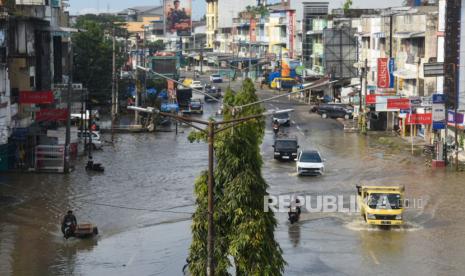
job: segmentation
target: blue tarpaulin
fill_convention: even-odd
[[[274,72],[270,73],[268,80],[270,83],[276,78],[277,78],[281,77],[281,73],[279,70],[278,72]]]
[[[176,103],[162,103],[161,106],[161,112],[173,112],[171,111],[179,112],[179,105]]]
[[[147,94],[150,95],[156,95],[157,91],[155,88],[147,88]]]

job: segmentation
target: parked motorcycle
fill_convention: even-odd
[[[88,161],[87,165],[86,166],[86,170],[89,170],[97,172],[104,172],[105,169],[104,168],[102,165],[103,164],[97,163],[92,162],[94,161]]]

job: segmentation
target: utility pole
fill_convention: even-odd
[[[202,132],[208,136],[208,221],[207,244],[207,264],[206,271],[208,276],[215,276],[214,241],[215,237],[214,228],[214,189],[215,185],[214,178],[214,150],[215,134],[225,131],[245,122],[266,116],[280,113],[289,112],[289,110],[282,110],[278,112],[273,112],[268,114],[264,113],[226,121],[213,121],[215,120],[206,121],[177,115],[170,113],[156,111],[153,109],[148,109],[137,107],[128,107],[128,109],[135,110],[142,112],[155,113],[168,117],[192,127]],[[204,129],[194,124],[194,123],[206,126],[206,129]]]
[[[368,72],[367,67],[368,69],[368,59],[365,59],[364,70],[365,85],[364,88],[364,96],[363,103],[364,103],[362,119],[362,134],[367,134],[367,102],[366,104],[367,92],[368,83],[367,76]]]
[[[214,151],[215,125],[213,121],[209,121],[208,126],[208,221],[207,254],[207,275],[211,276],[215,275],[214,250],[214,195],[213,197],[214,189]]]
[[[364,68],[360,68],[360,81],[359,98],[359,117],[360,115],[359,122],[359,127],[361,130],[362,126],[362,117],[363,105],[362,107],[363,100],[362,96],[363,84]]]
[[[250,77],[251,67],[251,60],[252,54],[251,45],[251,41],[249,37],[249,57],[248,68],[247,73],[248,71],[247,77]]]
[[[69,174],[70,170],[70,154],[71,132],[71,106],[72,84],[72,70],[73,64],[72,62],[73,58],[72,41],[70,37],[69,41],[68,54],[68,76],[67,99],[67,115],[65,145],[65,152],[64,172]]]
[[[139,82],[139,70],[136,69],[135,76],[135,105],[138,106],[139,106],[139,90],[138,86]],[[138,44],[139,46],[139,42],[136,38],[136,68],[139,64],[139,49]],[[135,124],[138,125],[139,123],[139,113],[136,109],[135,114]]]
[[[203,53],[204,47],[203,44],[200,48],[200,73],[202,76],[203,72],[203,60],[204,58]]]
[[[389,57],[392,58],[393,53],[392,51],[393,47],[392,42],[393,44],[393,15],[391,12],[390,17],[390,28],[389,43],[390,47],[389,52]]]
[[[116,50],[115,31],[115,27],[113,27],[112,32],[112,43],[113,41],[112,50],[112,107],[111,112],[112,112],[111,133],[111,139],[113,143],[114,141],[114,136],[116,120]]]

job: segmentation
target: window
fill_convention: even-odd
[[[386,48],[386,38],[380,38],[379,41],[378,45],[377,50],[384,51]]]

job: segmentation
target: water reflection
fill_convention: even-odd
[[[298,247],[300,243],[301,233],[301,226],[299,222],[293,224],[289,224],[288,230],[289,238],[289,239],[294,247]]]

